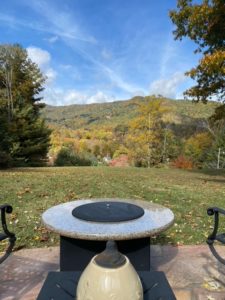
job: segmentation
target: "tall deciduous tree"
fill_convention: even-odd
[[[46,156],[48,151],[50,130],[46,126],[44,121],[40,116],[40,109],[45,105],[39,101],[42,99],[39,95],[43,88],[45,80],[37,65],[30,60],[25,49],[18,45],[0,45],[0,105],[1,117],[0,136],[5,136],[0,141],[0,166],[6,166],[10,160],[16,165],[35,165],[40,163]]]
[[[198,65],[186,73],[186,74],[196,81],[196,85],[186,91],[185,95],[197,101],[201,101],[206,102],[214,96],[216,96],[218,100],[223,101],[225,100],[225,4],[224,0],[202,0],[201,2],[192,0],[177,0],[177,9],[169,12],[173,23],[177,26],[174,32],[175,39],[181,39],[184,37],[188,37],[197,44],[197,48],[195,52],[201,52],[203,56],[200,60]]]
[[[146,166],[150,167],[157,164],[163,160],[163,115],[168,109],[162,99],[158,99],[154,97],[149,97],[148,101],[140,106],[139,111],[139,116],[132,120],[130,126],[130,131],[127,137],[127,146],[130,150],[129,155],[134,162],[136,166]]]

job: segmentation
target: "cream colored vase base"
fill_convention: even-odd
[[[143,300],[143,290],[141,282],[139,277],[137,273],[127,257],[126,258],[126,262],[123,266],[116,268],[112,269],[108,268],[104,268],[98,265],[94,262],[95,256],[88,265],[82,274],[78,283],[77,290],[77,300]]]

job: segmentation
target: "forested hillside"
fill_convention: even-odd
[[[147,102],[149,98],[141,97],[135,97],[126,101],[119,101],[108,103],[81,105],[57,106],[46,106],[43,111],[43,115],[49,124],[57,126],[64,126],[71,129],[91,128],[92,126],[99,125],[108,125],[114,127],[119,124],[126,124],[138,114],[138,107],[142,104]],[[176,115],[176,122],[182,123],[188,121],[210,117],[218,104],[214,102],[209,102],[207,105],[202,103],[195,103],[185,100],[178,100],[164,99],[168,104]]]
[[[199,103],[183,100],[175,100],[152,96],[146,97],[136,97],[126,101],[119,101],[111,103],[84,105],[75,105],[56,107],[46,105],[43,114],[51,129],[53,129],[51,140],[52,144],[49,154],[51,159],[58,165],[96,165],[100,163],[108,163],[112,165],[131,165],[143,167],[155,166],[168,164],[186,168],[201,167],[214,167],[218,165],[218,151],[221,151],[219,166],[223,167],[225,163],[223,152],[224,146],[224,128],[210,119],[219,103],[214,102]]]

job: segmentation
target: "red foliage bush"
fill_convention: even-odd
[[[184,156],[180,155],[182,156],[179,156],[173,161],[171,165],[176,168],[185,169],[193,169],[194,165],[192,161],[188,158]]]
[[[129,166],[128,157],[127,155],[120,155],[120,156],[114,159],[109,162],[109,166],[116,167],[125,167]]]

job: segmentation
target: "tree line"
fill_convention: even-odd
[[[115,160],[122,156],[126,156],[129,165],[140,167],[156,167],[165,165],[186,168],[225,168],[225,139],[224,120],[214,120],[214,114],[208,118],[200,118],[187,121],[182,120],[182,116],[178,115],[170,101],[161,97],[149,96],[140,102],[137,115],[127,123],[122,123],[115,126],[104,126],[93,128],[84,128],[76,130],[60,127],[55,127],[52,134],[52,146],[50,150],[50,156],[55,157],[57,165],[95,165],[104,163],[105,158]]]
[[[116,159],[121,156],[126,156],[130,165],[142,167],[151,167],[172,164],[178,167],[190,168],[194,167],[225,168],[225,124],[221,107],[217,107],[213,115],[209,118],[194,120],[189,123],[175,121],[178,117],[164,97],[149,96],[140,101],[137,115],[127,123],[118,124],[114,127],[105,126],[100,128],[98,126],[92,130],[83,129],[73,130],[62,128],[50,128],[46,124],[40,113],[44,105],[40,96],[45,80],[37,65],[30,60],[25,49],[18,45],[1,45],[0,51],[0,167],[39,166],[46,164],[48,153],[53,157],[56,165],[97,165],[105,162],[105,158]]]

